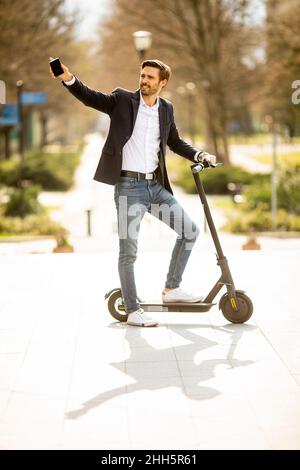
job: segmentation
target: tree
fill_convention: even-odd
[[[298,0],[290,0],[287,2],[280,2],[277,0],[267,0],[267,14],[265,28],[266,58],[264,66],[264,84],[265,82],[264,112],[271,115],[276,123],[280,124],[286,128],[291,139],[300,128],[300,111],[299,106],[293,104],[291,98],[293,90],[291,86],[293,81],[300,78],[300,41],[299,37],[300,25],[300,4]]]
[[[48,62],[49,56],[60,56],[65,63],[83,76],[90,76],[95,64],[93,53],[90,52],[91,44],[77,41],[75,35],[76,15],[66,16],[64,8],[64,0],[0,0],[0,78],[6,82],[7,88],[7,103],[16,103],[16,80],[23,79],[25,91],[41,91],[47,93],[48,97],[47,105],[39,108],[44,129],[43,143],[54,141],[66,141],[73,139],[75,134],[80,139],[89,127],[92,121],[96,119],[96,114],[86,109],[71,96],[60,83],[51,79],[48,69]]]
[[[249,42],[245,42],[248,25],[246,21],[249,4],[249,0],[166,0],[162,2],[158,0],[132,0],[128,2],[124,0],[116,0],[115,10],[112,18],[107,24],[105,33],[102,40],[102,58],[110,72],[119,78],[118,70],[128,76],[129,72],[133,67],[134,60],[126,52],[133,31],[137,29],[147,29],[153,33],[153,51],[163,60],[170,62],[177,75],[185,77],[185,81],[192,81],[196,83],[199,96],[201,100],[204,117],[207,145],[209,151],[216,154],[225,164],[229,164],[229,157],[227,137],[227,130],[229,115],[230,103],[227,98],[234,93],[233,84],[239,81],[243,72],[247,73],[246,67],[241,66],[241,59],[249,46]]]

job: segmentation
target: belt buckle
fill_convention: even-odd
[[[145,178],[147,180],[152,180],[153,178],[153,173],[146,173]]]

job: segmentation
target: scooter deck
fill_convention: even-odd
[[[143,308],[145,312],[155,312],[153,311],[162,312],[168,312],[166,311],[173,312],[205,312],[210,310],[210,308],[216,303],[205,303],[201,302],[193,303],[185,303],[181,302],[175,303],[145,302],[140,302],[140,306]]]

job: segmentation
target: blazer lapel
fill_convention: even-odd
[[[159,105],[159,109],[158,107],[159,115],[160,134],[161,140],[161,146],[165,145],[164,144],[165,136],[165,131],[166,125],[165,127],[166,121],[166,112],[164,104],[162,100],[160,98]]]
[[[132,131],[133,131],[136,120],[140,102],[140,91],[138,90],[132,95],[131,100],[133,112]]]

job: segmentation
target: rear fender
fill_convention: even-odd
[[[104,298],[105,300],[109,297],[110,297],[111,294],[118,291],[122,291],[121,290],[120,288],[115,288],[106,293]]]

